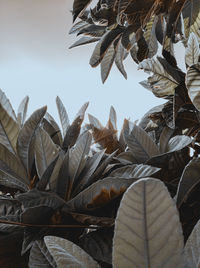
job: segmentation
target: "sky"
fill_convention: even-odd
[[[100,74],[100,68],[91,68],[89,60],[95,45],[88,45],[72,49],[68,49],[71,44],[78,39],[68,33],[72,25],[72,20],[71,11],[73,2],[69,0],[0,0],[0,88],[4,91],[11,102],[16,111],[20,102],[27,94],[30,98],[28,114],[30,115],[33,111],[45,105],[48,105],[48,112],[58,120],[58,114],[56,108],[55,99],[58,95],[62,100],[70,117],[71,121],[81,106],[88,101],[90,102],[87,112],[95,116],[105,125],[108,118],[110,106],[113,105],[117,113],[119,129],[121,126],[124,118],[134,121],[142,117],[142,115],[154,106],[161,104],[163,100],[156,98],[153,94],[142,87],[139,82],[147,78],[143,71],[137,71],[137,65],[129,58],[125,63],[128,79],[125,80],[116,67],[112,68],[110,75],[105,84],[102,84]]]

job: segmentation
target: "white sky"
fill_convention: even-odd
[[[148,77],[141,71],[137,71],[137,67],[135,63],[130,60],[125,65],[128,75],[128,80],[125,80],[116,68],[113,68],[109,77],[104,85],[101,83],[100,72],[99,68],[92,69],[89,64],[89,59],[94,46],[90,45],[69,50],[68,47],[76,40],[74,36],[69,36],[68,33],[72,25],[72,19],[70,11],[72,4],[72,0],[0,0],[0,87],[6,94],[16,110],[23,97],[29,94],[30,100],[29,115],[36,109],[44,105],[48,104],[48,111],[57,119],[58,119],[55,101],[56,96],[59,95],[65,105],[71,120],[83,103],[89,100],[90,104],[87,112],[99,118],[102,123],[106,123],[111,104],[115,107],[118,118],[118,124],[120,127],[124,118],[129,118],[133,121],[140,118],[147,110],[163,102],[137,83]]]

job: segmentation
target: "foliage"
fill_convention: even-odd
[[[90,0],[74,0],[73,12],[74,20],[79,16],[80,20],[72,28],[70,32],[85,35],[71,47],[98,41],[89,63],[94,67],[101,63],[102,81],[106,79],[114,61],[122,74],[126,77],[123,61],[129,53],[141,69],[152,74],[142,85],[151,91],[155,96],[167,99],[165,104],[153,108],[143,116],[140,121],[133,123],[126,119],[118,136],[116,111],[111,107],[108,122],[105,128],[97,118],[89,114],[89,124],[83,124],[88,103],[82,106],[71,123],[64,105],[58,96],[56,102],[62,130],[54,119],[47,111],[47,106],[38,109],[26,120],[29,98],[25,96],[16,114],[5,94],[0,90],[0,189],[2,193],[0,197],[0,267],[6,267],[106,267],[200,267],[199,244],[200,199],[199,195],[200,187],[199,173],[200,165],[200,145],[199,58],[199,7],[199,0],[161,1],[148,1],[145,6],[141,1],[111,0],[99,0],[94,8],[87,10]],[[181,39],[185,47],[186,74],[178,68],[173,51],[173,44]],[[157,54],[158,42],[162,44],[162,57],[152,57]]]

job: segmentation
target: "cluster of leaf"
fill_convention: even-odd
[[[107,78],[114,62],[125,78],[128,78],[124,67],[123,62],[129,53],[134,61],[138,63],[148,58],[152,58],[158,51],[159,43],[163,47],[162,54],[166,61],[176,68],[177,64],[174,55],[174,44],[181,40],[186,47],[189,35],[193,31],[200,39],[200,34],[199,30],[200,24],[200,0],[148,0],[143,1],[137,0],[98,0],[97,2],[90,0],[74,0],[73,9],[73,16],[74,22],[78,16],[80,20],[71,28],[70,34],[75,33],[83,36],[71,46],[71,48],[90,43],[98,42],[90,59],[90,64],[92,67],[101,66],[101,76],[103,83]],[[95,7],[87,9],[91,2],[96,2]]]
[[[117,118],[115,110],[111,107],[108,122],[105,128],[95,116],[89,115],[89,124],[83,125],[84,118],[88,103],[82,106],[72,123],[70,123],[66,110],[61,100],[57,97],[56,101],[62,128],[62,132],[51,115],[47,111],[46,107],[37,110],[26,120],[28,97],[23,100],[16,115],[9,101],[4,93],[0,90],[0,189],[2,193],[0,205],[0,267],[64,267],[68,265],[59,254],[66,258],[72,263],[72,267],[82,267],[86,257],[91,264],[87,263],[86,267],[95,267],[93,258],[96,262],[95,266],[106,267],[115,267],[113,240],[116,234],[115,220],[121,200],[128,187],[146,177],[153,177],[163,181],[170,193],[177,201],[185,242],[200,217],[198,208],[200,204],[199,193],[199,166],[198,149],[193,157],[189,154],[189,147],[194,148],[198,147],[198,140],[183,134],[179,128],[172,129],[163,121],[154,123],[149,116],[149,112],[136,124],[125,120],[120,135],[117,134]],[[51,252],[51,247],[56,248],[60,253]],[[76,256],[78,260],[71,260],[70,256]],[[159,211],[163,209],[167,214],[167,209],[161,206]],[[127,235],[123,230],[125,241]],[[87,254],[81,252],[80,246]]]

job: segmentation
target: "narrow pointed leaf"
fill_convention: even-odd
[[[68,115],[64,106],[60,98],[57,95],[56,102],[58,111],[62,127],[63,131],[63,136],[65,137],[67,130],[69,127],[69,120]]]
[[[91,0],[74,0],[73,7],[73,23],[82,11],[83,12],[86,9],[89,4],[90,4]]]
[[[77,41],[72,44],[69,48],[69,49],[79,46],[92,43],[99,41],[100,38],[91,37],[85,36],[82,37]]]
[[[103,83],[105,82],[108,77],[109,74],[113,64],[115,57],[116,52],[114,44],[111,44],[104,56],[101,62],[101,66],[100,64],[101,70],[101,78]]]
[[[16,115],[11,104],[9,100],[3,91],[0,88],[0,103],[1,105],[13,120],[15,121],[17,120]]]
[[[20,126],[24,126],[23,125],[26,119],[28,105],[29,101],[29,97],[27,95],[22,101],[19,106],[17,116],[17,121]]]
[[[117,67],[124,77],[126,80],[127,78],[127,74],[124,67],[123,63],[125,52],[125,50],[122,44],[121,43],[120,41],[119,44],[116,49],[117,49],[116,52],[115,59],[115,63]]]
[[[78,140],[74,148],[71,149],[69,155],[69,171],[70,177],[72,181],[79,176],[86,162],[86,158],[89,152],[91,143],[92,141],[92,137],[90,133],[88,132],[87,132],[81,136]]]
[[[20,130],[17,142],[17,150],[19,157],[20,157],[23,164],[27,171],[28,169],[29,171],[29,165],[28,161],[29,157],[29,148],[32,138],[34,135],[42,119],[46,112],[47,107],[44,107],[40,109],[35,111],[25,123],[21,130]]]
[[[182,267],[183,249],[183,238],[181,225],[179,221],[179,217],[174,203],[169,194],[167,189],[161,181],[151,178],[147,179],[142,179],[130,186],[123,197],[117,214],[114,237],[113,244],[113,268],[120,267],[152,267],[156,268],[160,267],[167,268],[171,268]]]
[[[55,145],[50,137],[46,132],[46,131],[41,128],[39,128],[36,132],[34,149],[35,151],[36,166],[39,177],[41,178],[45,171],[49,165],[57,155],[58,153],[58,149],[56,145]]]
[[[44,236],[44,241],[46,245],[48,250],[55,261],[58,267],[65,267],[90,268],[100,268],[100,267],[97,262],[92,259],[87,253],[75,244],[65,239],[53,236]]]
[[[19,126],[16,122],[9,114],[5,109],[1,103],[0,104],[0,143],[4,144],[11,152],[16,154],[16,148],[17,140],[19,132]],[[1,94],[0,96],[1,98]]]

